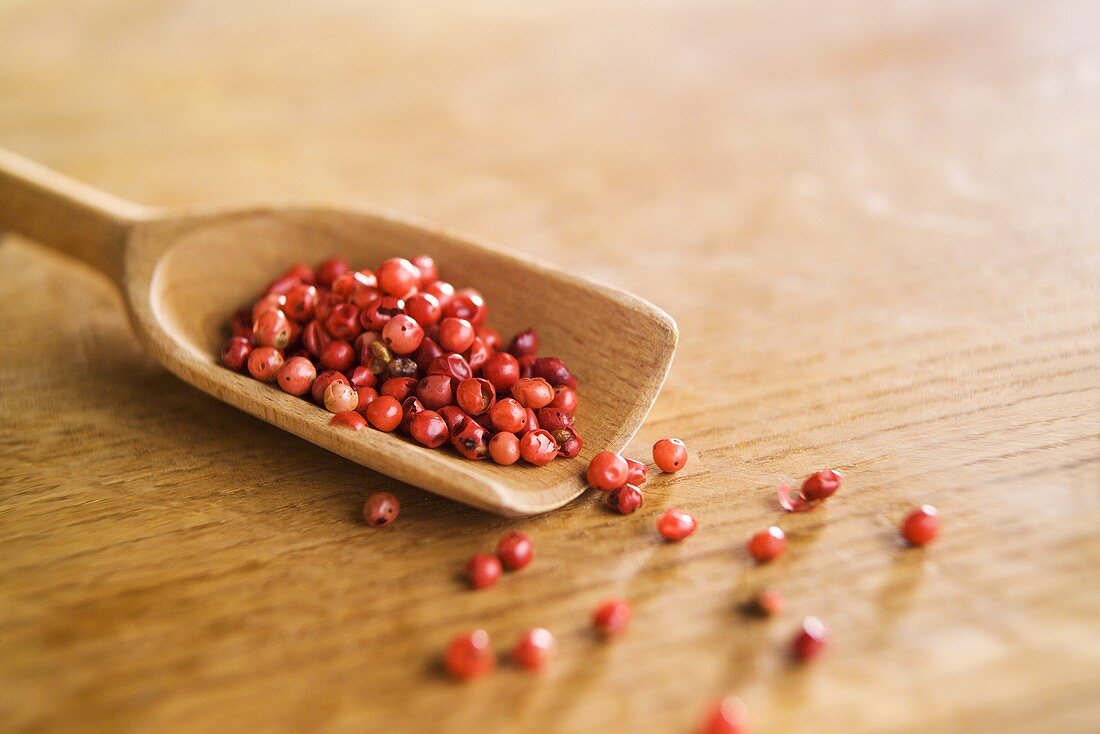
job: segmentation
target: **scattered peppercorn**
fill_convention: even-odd
[[[400,511],[400,504],[396,496],[388,492],[377,492],[370,495],[363,508],[363,516],[367,525],[374,527],[382,527],[390,524],[396,519]]]
[[[628,625],[633,611],[628,601],[616,598],[604,600],[593,613],[593,626],[598,633],[605,637],[612,637],[623,633]]]
[[[454,679],[464,681],[479,677],[492,671],[494,666],[494,658],[491,648],[491,638],[485,630],[477,629],[454,637],[446,648],[443,660],[445,669]]]
[[[938,512],[936,508],[926,504],[912,511],[905,520],[902,526],[902,536],[911,546],[922,547],[935,540],[939,533],[940,523]]]
[[[653,456],[655,464],[663,471],[667,473],[677,472],[685,466],[688,458],[688,452],[683,441],[676,438],[665,438],[656,442],[653,447]]]
[[[697,528],[697,523],[694,517],[677,509],[673,508],[668,510],[659,517],[657,524],[658,531],[665,539],[674,542],[678,542],[690,536]]]
[[[747,545],[748,552],[757,562],[763,564],[771,561],[783,554],[787,545],[786,536],[783,530],[775,526],[771,526],[765,530],[758,532],[751,537]]]
[[[544,671],[553,658],[556,648],[556,641],[554,636],[550,631],[543,628],[533,628],[522,635],[513,650],[512,655],[516,663],[527,670],[537,673]]]
[[[519,570],[527,566],[533,558],[533,544],[528,535],[517,531],[506,534],[498,543],[497,554],[505,568],[512,571]]]
[[[629,476],[629,467],[625,459],[617,453],[609,451],[601,451],[592,458],[587,469],[586,476],[588,482],[593,488],[604,491],[611,491],[626,484]]]
[[[642,506],[644,502],[642,492],[635,486],[629,483],[612,491],[606,495],[606,503],[610,508],[623,515],[630,514]]]
[[[466,574],[472,587],[476,589],[483,589],[493,585],[499,580],[502,572],[502,564],[498,556],[485,554],[477,554],[470,559],[466,567]]]
[[[812,616],[803,619],[799,629],[796,634],[792,643],[792,652],[795,658],[801,661],[809,661],[817,657],[825,650],[828,640],[828,629],[821,620]]]
[[[748,713],[747,708],[742,700],[735,696],[727,696],[713,704],[705,714],[699,729],[700,734],[743,734],[747,731]]]

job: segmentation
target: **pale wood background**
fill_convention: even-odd
[[[304,198],[370,202],[416,213],[544,257],[647,296],[677,317],[683,337],[669,383],[633,446],[637,455],[663,434],[681,435],[694,451],[685,475],[650,482],[645,512],[619,519],[586,495],[558,513],[524,522],[504,521],[390,482],[224,406],[172,378],[141,353],[106,281],[27,242],[6,238],[0,254],[0,729],[105,731],[690,732],[705,700],[735,690],[749,703],[758,732],[1092,732],[1100,728],[1100,597],[1096,574],[1100,491],[1100,5],[1093,2],[554,2],[381,3],[19,2],[0,2],[0,144],[139,202],[167,205]],[[558,665],[541,681],[509,669],[467,688],[447,682],[436,656],[452,633],[483,624],[503,646],[532,624],[554,629],[563,647]],[[515,527],[536,538],[538,561],[489,592],[470,594],[456,577],[464,559]],[[825,465],[847,470],[845,491],[819,513],[779,517],[771,488]],[[791,668],[780,654],[798,615],[819,614],[836,634],[832,655],[806,671]],[[942,508],[944,539],[924,553],[899,548],[893,528],[909,506],[927,500]],[[634,599],[637,620],[627,638],[602,646],[586,632],[589,609],[610,592]],[[778,519],[793,538],[789,557],[761,571],[747,566],[740,545],[749,533]],[[374,533],[355,522],[362,499],[383,486],[399,493],[404,511],[395,527]],[[734,607],[758,583],[774,584],[788,596],[790,613],[772,623],[743,619]],[[703,529],[682,546],[661,545],[651,528],[658,512],[674,504],[696,513]]]

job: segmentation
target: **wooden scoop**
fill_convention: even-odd
[[[107,274],[121,289],[134,331],[149,353],[170,371],[208,394],[355,462],[440,495],[502,515],[523,516],[556,509],[584,491],[587,460],[600,449],[621,450],[643,422],[667,375],[677,339],[677,326],[666,313],[642,299],[452,231],[414,219],[380,211],[312,206],[262,207],[225,211],[171,213],[122,201],[0,149],[0,228],[7,228],[80,259]],[[585,442],[580,458],[557,460],[539,469],[522,463],[509,467],[467,460],[448,450],[428,450],[400,437],[367,428],[358,432],[328,425],[332,415],[320,407],[219,365],[218,355],[229,316],[256,297],[273,278],[295,261],[315,262],[338,253],[361,268],[389,258],[423,253],[433,256],[446,280],[482,291],[490,307],[489,322],[506,337],[532,325],[540,335],[542,354],[562,357],[579,380],[578,430]]]

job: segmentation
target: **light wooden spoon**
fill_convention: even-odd
[[[150,354],[177,376],[221,400],[355,462],[424,489],[501,515],[522,516],[553,510],[584,490],[583,472],[589,458],[601,449],[619,450],[632,438],[651,408],[670,366],[677,338],[676,324],[666,313],[642,299],[539,262],[517,257],[489,243],[414,219],[378,211],[310,206],[262,207],[210,212],[167,212],[125,202],[0,149],[0,225],[78,258],[106,273],[121,289],[134,331]],[[217,358],[228,316],[254,298],[272,278],[295,261],[313,262],[339,253],[361,268],[393,256],[432,255],[447,281],[481,290],[490,306],[489,322],[505,336],[532,325],[539,331],[542,354],[562,357],[579,380],[578,428],[585,442],[581,457],[536,468],[519,464],[509,467],[465,460],[449,450],[426,450],[400,437],[369,429],[356,432],[328,425],[331,415],[318,406],[220,366]]]

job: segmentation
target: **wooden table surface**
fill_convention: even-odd
[[[624,518],[606,512],[592,493],[545,517],[509,522],[400,486],[226,407],[171,377],[141,352],[107,281],[24,240],[4,238],[0,251],[0,728],[7,731],[690,732],[707,700],[734,691],[749,704],[756,732],[1094,732],[1100,729],[1100,541],[1100,4],[1089,2],[820,2],[572,2],[362,3],[82,2],[0,2],[0,144],[123,196],[160,206],[293,199],[369,202],[426,216],[650,297],[678,320],[682,337],[669,382],[631,449],[640,458],[656,438],[678,434],[693,450],[687,471],[649,481],[644,511]],[[437,656],[450,635],[483,625],[503,649],[527,626],[546,625],[560,638],[559,662],[540,680],[508,667],[468,687],[444,679]],[[537,562],[487,592],[468,592],[458,576],[466,558],[515,528],[536,540]],[[773,488],[826,465],[846,471],[845,488],[827,507],[798,516],[778,512]],[[830,656],[803,670],[786,662],[785,644],[802,614],[820,615],[834,632]],[[611,593],[633,599],[636,617],[627,637],[602,645],[587,630],[589,610]],[[943,540],[922,552],[900,547],[895,526],[910,507],[928,501],[942,510]],[[746,563],[743,540],[774,522],[791,535],[788,556],[764,569]],[[386,487],[404,503],[396,525],[372,532],[355,519],[365,496]],[[670,505],[695,513],[702,529],[680,546],[659,542],[653,520]],[[744,618],[736,606],[763,583],[785,593],[789,611],[769,622]]]

